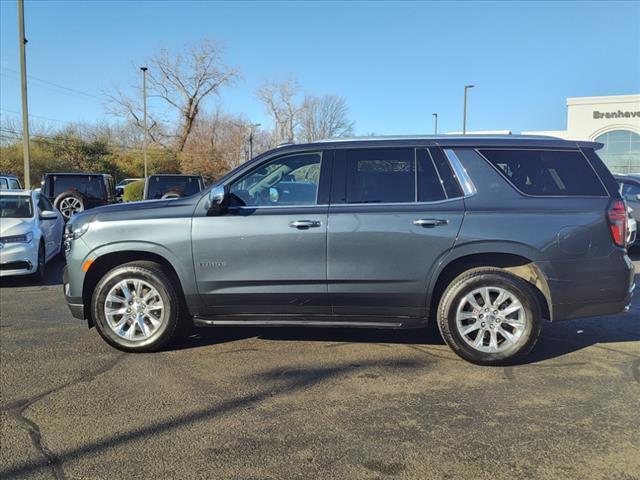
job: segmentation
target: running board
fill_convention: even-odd
[[[269,320],[217,319],[212,317],[194,316],[193,321],[196,326],[244,326],[303,327],[325,327],[330,328],[335,327],[358,328],[380,328],[384,329],[391,328],[401,328],[405,325],[401,322],[382,322],[360,321],[336,321],[314,320],[293,320],[273,319]]]

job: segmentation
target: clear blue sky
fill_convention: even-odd
[[[25,5],[28,46],[28,74],[90,95],[67,91],[30,79],[30,114],[65,121],[94,121],[106,118],[100,93],[114,85],[126,86],[138,80],[136,66],[160,46],[174,48],[209,37],[226,44],[226,62],[239,68],[243,78],[235,87],[223,90],[219,100],[227,111],[244,114],[250,121],[269,122],[253,93],[262,80],[295,76],[306,89],[316,94],[333,93],[346,97],[358,133],[399,134],[432,133],[432,112],[439,112],[441,131],[461,130],[463,84],[478,85],[470,94],[468,129],[510,129],[514,131],[563,129],[566,121],[565,97],[639,93],[640,89],[640,2],[408,2],[313,3],[309,2],[63,2],[27,1]],[[20,111],[16,1],[0,1],[1,103],[3,117]]]

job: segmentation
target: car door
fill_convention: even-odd
[[[335,314],[351,321],[360,316],[359,321],[371,321],[377,317],[396,316],[418,317],[425,314],[428,280],[435,265],[452,247],[461,225],[464,212],[463,194],[443,153],[439,148],[380,148],[336,151],[333,171],[332,200],[329,212],[327,255],[327,276],[329,296]]]
[[[204,211],[196,212],[192,226],[193,257],[198,289],[208,315],[251,315],[248,320],[256,320],[261,315],[328,315],[331,311],[328,301],[326,281],[326,251],[328,188],[332,151],[316,151],[284,155],[267,161],[226,185],[229,207],[220,216],[207,216]]]

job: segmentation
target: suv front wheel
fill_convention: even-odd
[[[121,350],[131,352],[147,352],[161,350],[175,337],[180,317],[180,300],[172,282],[162,266],[149,261],[137,261],[118,266],[106,273],[95,288],[91,305],[94,323],[99,333],[109,344]]]
[[[541,328],[541,310],[537,296],[530,285],[522,279],[502,269],[489,267],[471,269],[455,278],[445,291],[441,299],[438,311],[438,326],[445,341],[459,356],[473,363],[484,365],[502,365],[511,363],[529,353],[538,339]]]

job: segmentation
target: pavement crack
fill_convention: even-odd
[[[0,411],[5,412],[17,422],[22,428],[26,430],[34,447],[45,459],[52,472],[53,476],[56,480],[67,480],[63,467],[62,461],[44,443],[39,425],[34,421],[25,416],[25,411],[30,407],[41,400],[55,393],[80,383],[85,383],[91,381],[115,367],[126,354],[123,353],[113,358],[103,366],[92,371],[84,372],[76,379],[35,395],[29,398],[15,401],[7,404],[0,407]]]

